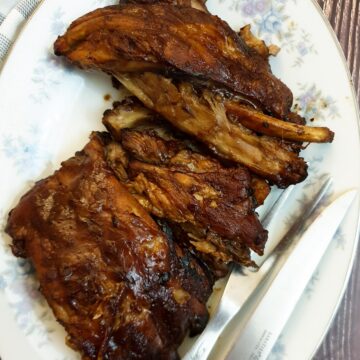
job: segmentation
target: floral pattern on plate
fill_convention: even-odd
[[[312,121],[318,119],[324,119],[325,117],[333,119],[339,117],[339,114],[336,102],[331,96],[324,95],[322,90],[317,87],[316,84],[308,85],[310,84],[299,84],[299,90],[300,94],[295,97],[295,104],[294,109],[298,112],[308,120]]]
[[[253,33],[262,39],[268,44],[276,44],[283,50],[293,54],[292,66],[299,67],[304,64],[305,58],[308,54],[316,54],[316,49],[312,41],[311,34],[305,29],[300,27],[299,25],[289,13],[287,3],[292,2],[296,3],[296,0],[232,0],[229,5],[229,9],[241,15],[241,20],[244,24],[247,23],[251,24]],[[220,0],[220,3],[224,2]]]

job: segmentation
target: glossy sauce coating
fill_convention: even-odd
[[[12,250],[16,256],[29,257],[34,264],[42,291],[58,320],[68,332],[68,344],[82,353],[84,359],[177,359],[176,350],[187,332],[198,333],[205,326],[208,316],[205,303],[211,291],[212,281],[204,272],[201,266],[186,250],[182,250],[165,235],[144,209],[118,180],[106,163],[104,157],[104,143],[107,139],[106,135],[93,134],[90,141],[82,151],[63,163],[61,169],[51,176],[37,183],[20,201],[10,215],[6,230],[13,238]]]

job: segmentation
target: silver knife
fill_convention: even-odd
[[[286,323],[333,237],[357,194],[357,190],[352,190],[342,195],[327,207],[323,211],[308,228],[282,266],[281,270],[273,280],[246,324],[227,358],[229,360],[263,360],[267,358]]]

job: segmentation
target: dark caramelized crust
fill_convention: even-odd
[[[64,35],[58,38],[55,44],[55,53],[66,57],[79,66],[85,68],[97,68],[116,75],[125,72],[157,70],[164,71],[179,71],[216,82],[259,103],[265,111],[284,118],[289,113],[292,102],[292,92],[278,79],[272,74],[268,62],[256,51],[248,46],[227,24],[217,17],[205,12],[186,6],[176,6],[168,4],[127,4],[99,9],[80,18],[73,23]]]
[[[178,359],[176,349],[188,331],[193,334],[202,330],[206,323],[208,315],[204,304],[211,291],[212,281],[193,257],[173,243],[161,230],[138,202],[116,178],[104,160],[104,144],[108,137],[94,134],[86,147],[74,157],[63,163],[61,169],[52,176],[37,183],[20,201],[10,214],[6,230],[13,238],[12,250],[16,256],[29,257],[34,263],[42,291],[58,320],[69,333],[68,344],[82,353],[84,359]]]

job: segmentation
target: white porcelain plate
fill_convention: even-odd
[[[119,95],[106,75],[80,71],[65,64],[52,54],[52,45],[57,36],[63,32],[72,20],[90,10],[115,2],[95,0],[45,0],[23,30],[11,52],[0,75],[0,221],[1,225],[0,244],[0,355],[3,360],[35,359],[54,360],[76,359],[80,357],[64,344],[65,332],[55,320],[43,297],[39,294],[37,281],[30,263],[13,257],[9,248],[10,239],[3,231],[8,211],[16,204],[20,197],[37,180],[51,174],[66,159],[82,148],[92,130],[102,129],[101,115],[112,103],[103,97],[109,94],[114,101]],[[227,21],[236,29],[250,22],[255,33],[268,42],[279,45],[282,49],[278,56],[272,60],[273,71],[292,89],[296,103],[310,124],[327,126],[336,132],[335,140],[332,144],[310,145],[303,155],[310,163],[309,178],[301,184],[283,216],[279,218],[279,228],[275,235],[280,234],[291,220],[301,213],[301,206],[314,190],[321,174],[330,173],[334,180],[333,196],[360,185],[360,155],[358,117],[355,97],[343,56],[327,22],[323,18],[317,6],[311,0],[209,0],[209,9]],[[359,202],[356,202],[336,236],[320,266],[306,290],[271,355],[271,359],[309,359],[323,338],[343,293],[351,267],[358,234]]]

